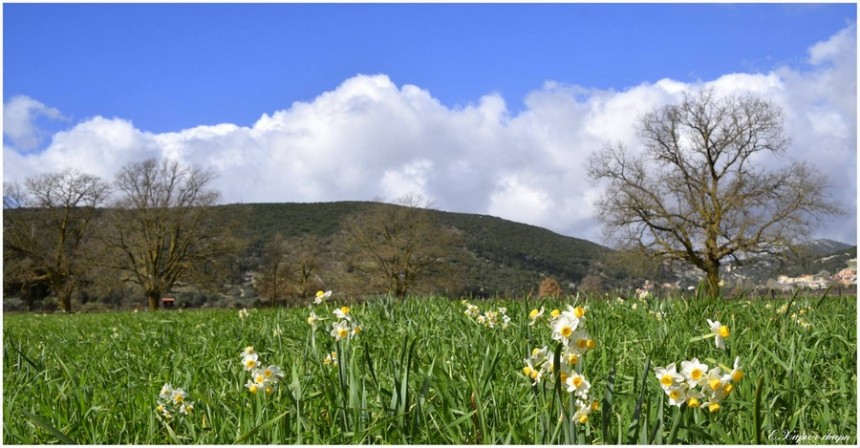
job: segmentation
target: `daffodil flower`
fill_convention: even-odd
[[[666,368],[660,367],[655,368],[655,373],[660,384],[664,391],[670,390],[676,387],[684,381],[684,377],[677,372],[675,363],[670,363]]]
[[[333,311],[333,312],[336,316],[338,319],[350,321],[352,319],[350,315],[350,311],[349,307],[345,306],[342,307]]]
[[[579,320],[575,318],[571,318],[568,316],[561,315],[553,323],[553,328],[552,339],[560,341],[565,345],[568,345],[572,336],[573,336],[579,324]]]
[[[567,378],[565,382],[567,385],[567,393],[574,393],[581,398],[587,397],[588,392],[590,389],[590,384],[584,376],[579,374],[573,371]]]
[[[334,337],[337,342],[348,337],[350,333],[348,322],[344,321],[340,321],[332,324],[332,330],[330,334]]]
[[[687,401],[689,388],[686,383],[679,383],[678,386],[666,391],[669,398],[669,404],[675,406],[679,407]]]
[[[707,321],[710,328],[715,338],[715,343],[717,348],[721,349],[725,349],[724,339],[729,338],[730,332],[728,326],[722,324],[718,321],[711,321],[709,318]]]
[[[530,321],[529,326],[534,325],[539,318],[544,314],[545,308],[541,306],[540,310],[536,309],[533,309],[529,314]]]
[[[700,362],[697,358],[694,358],[690,361],[682,361],[681,363],[682,373],[685,377],[690,387],[703,386],[706,382],[706,374],[708,371],[708,366]]]
[[[258,355],[255,353],[251,353],[245,355],[242,360],[242,362],[246,371],[250,371],[258,367],[261,364],[258,360]]]
[[[321,290],[316,292],[316,295],[314,301],[315,304],[320,304],[333,294],[331,290],[329,290],[324,292]]]
[[[573,415],[572,419],[574,423],[583,424],[587,424],[589,420],[589,416],[592,411],[592,406],[584,403],[578,407],[578,409]]]

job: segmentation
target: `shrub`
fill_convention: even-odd
[[[544,277],[539,287],[539,296],[542,298],[548,297],[557,298],[563,294],[563,292],[558,282],[552,277]]]

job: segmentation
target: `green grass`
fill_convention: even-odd
[[[364,332],[347,344],[337,345],[329,334],[331,319],[321,323],[312,340],[307,308],[254,310],[242,320],[236,311],[215,310],[67,315],[5,315],[3,330],[3,444],[79,443],[84,444],[358,444],[588,444],[665,443],[730,444],[769,443],[856,444],[856,303],[854,298],[826,298],[795,298],[788,309],[777,309],[788,302],[664,300],[522,302],[513,300],[474,301],[483,310],[505,306],[513,321],[507,330],[484,328],[465,316],[461,302],[439,298],[412,298],[400,303],[382,298],[351,307]],[[579,365],[592,384],[590,396],[602,403],[587,425],[572,424],[571,397],[543,381],[533,388],[521,370],[533,347],[555,347],[546,324],[528,325],[528,311],[543,305],[548,310],[575,303],[587,306],[587,329],[598,346]],[[652,368],[696,357],[709,365],[731,365],[739,355],[746,374],[718,413],[669,406]],[[251,344],[264,364],[276,364],[286,373],[273,395],[251,395],[243,385],[250,377],[241,364],[240,352]],[[168,383],[184,389],[195,404],[194,413],[163,423],[155,410],[161,385]],[[701,339],[710,317],[731,327],[726,350],[718,350],[711,339]],[[321,363],[326,353],[338,352],[338,369]],[[313,307],[319,316],[331,317],[332,303]]]

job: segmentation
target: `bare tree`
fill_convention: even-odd
[[[45,283],[64,311],[71,312],[71,296],[80,285],[87,266],[85,247],[91,235],[92,224],[97,214],[97,207],[106,200],[110,191],[109,185],[95,176],[67,170],[62,172],[43,174],[26,179],[23,186],[16,184],[4,184],[4,259],[11,256],[4,272],[4,282],[18,281],[25,296],[34,285]]]
[[[462,243],[458,232],[435,221],[421,198],[416,196],[408,195],[397,200],[397,205],[377,203],[367,210],[348,217],[342,225],[341,242],[349,260],[350,268],[361,277],[368,289],[377,291],[382,290],[401,299],[410,291],[423,289],[427,291],[456,287],[458,278],[452,270],[452,261],[457,259]]]
[[[692,264],[706,274],[709,292],[714,298],[720,294],[720,266],[724,259],[764,253],[777,253],[807,237],[814,224],[824,215],[839,213],[839,208],[827,197],[825,177],[806,163],[791,161],[785,167],[766,170],[756,164],[758,155],[769,153],[782,154],[788,142],[784,135],[780,108],[754,96],[718,96],[710,89],[686,95],[680,104],[667,106],[644,115],[637,130],[646,151],[640,156],[631,155],[622,145],[608,147],[590,157],[588,169],[591,179],[606,181],[609,185],[596,207],[609,237],[622,247],[634,248],[662,259]]]
[[[287,240],[277,232],[274,237],[268,242],[264,250],[260,270],[260,276],[256,284],[258,294],[273,303],[286,300],[291,297],[304,298],[310,297],[317,288],[322,286],[317,274],[321,261],[323,245],[320,239],[312,234]]]
[[[232,241],[210,222],[212,211],[211,207],[219,197],[219,193],[208,188],[215,175],[211,172],[184,166],[177,161],[151,159],[123,166],[117,175],[115,185],[121,196],[116,203],[104,234],[105,248],[114,255],[107,260],[114,270],[120,272],[122,280],[139,286],[146,296],[150,310],[158,309],[162,294],[172,288],[177,281],[191,275],[194,269],[205,267],[218,258],[230,253],[233,248]]]

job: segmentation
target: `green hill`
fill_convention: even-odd
[[[536,291],[543,275],[554,276],[565,289],[571,283],[577,283],[587,274],[592,263],[610,249],[588,241],[560,235],[543,228],[514,222],[486,215],[432,211],[435,218],[441,223],[455,227],[462,232],[466,248],[471,256],[464,264],[465,274],[464,294],[486,295],[493,294],[520,294]],[[327,241],[338,232],[340,224],[348,215],[359,212],[376,203],[368,202],[330,202],[320,203],[234,204],[215,207],[217,215],[216,222],[237,219],[241,222],[240,236],[248,242],[246,254],[250,261],[246,268],[254,269],[254,259],[260,256],[266,243],[279,231],[285,238],[313,235]]]

